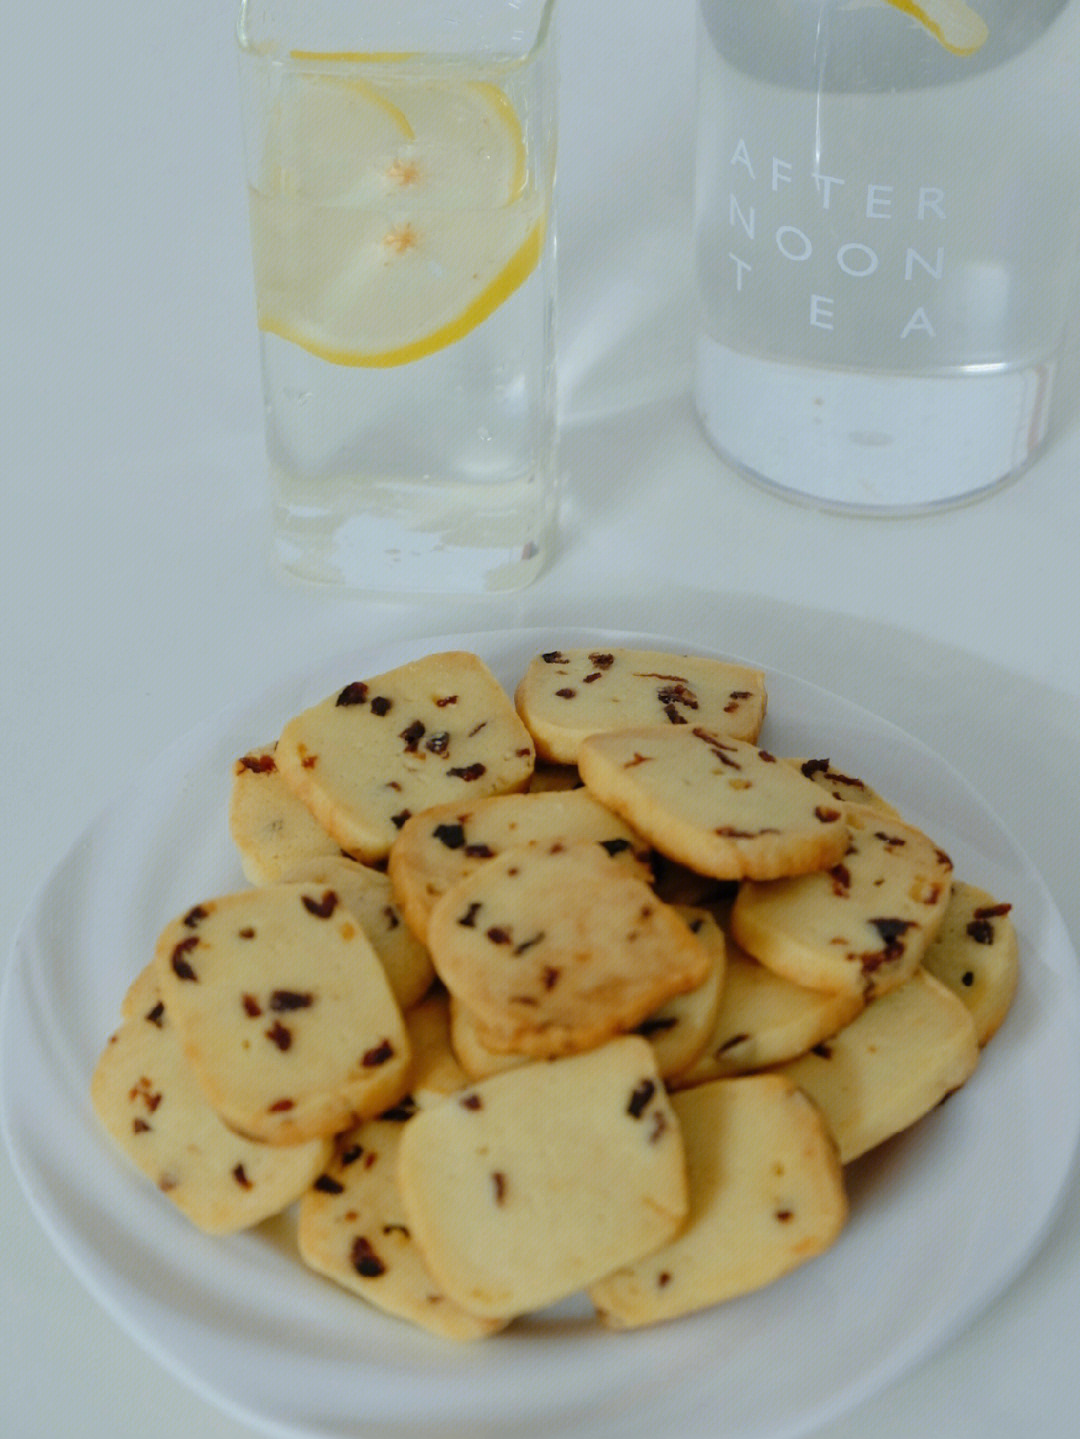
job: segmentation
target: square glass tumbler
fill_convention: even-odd
[[[383,595],[480,593],[522,587],[540,572],[552,541],[558,505],[554,350],[556,88],[552,0],[242,0],[238,23],[242,108],[275,553],[284,570],[305,579]]]
[[[700,0],[695,239],[699,310],[695,387],[698,412],[715,447],[740,470],[785,494],[829,509],[876,514],[926,512],[985,493],[1021,472],[1046,439],[1068,320],[1075,310],[1080,232],[1080,3],[1076,0],[859,0]]]

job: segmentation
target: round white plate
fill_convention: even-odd
[[[687,1439],[789,1439],[835,1419],[951,1339],[998,1295],[1029,1261],[1056,1212],[1080,1133],[1080,1010],[1076,957],[1046,888],[1002,824],[952,768],[910,736],[848,702],[788,675],[768,672],[769,710],[761,742],[779,754],[824,757],[871,783],[952,854],[957,874],[1012,902],[1022,951],[1022,978],[1013,1010],[967,1086],[912,1130],[848,1169],[851,1221],[831,1251],[763,1291],[684,1320],[637,1333],[606,1333],[575,1303],[525,1320],[495,1338],[468,1346],[449,1345],[380,1314],[306,1269],[296,1256],[290,1216],[229,1239],[202,1236],[118,1156],[96,1121],[87,1096],[90,1076],[129,982],[147,960],[162,924],[192,903],[243,884],[226,826],[232,760],[275,736],[291,714],[344,684],[436,649],[467,648],[482,654],[509,688],[535,653],[565,644],[691,649],[659,636],[562,629],[445,636],[360,650],[287,681],[198,728],[159,759],[85,834],[42,887],[20,930],[5,985],[0,1030],[3,1123],[16,1169],[41,1222],[68,1263],[113,1317],[155,1358],[226,1411],[269,1434],[374,1439],[506,1439],[656,1435]]]

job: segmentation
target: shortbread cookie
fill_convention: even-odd
[[[769,879],[827,868],[842,859],[849,838],[842,805],[823,795],[820,787],[764,750],[695,725],[668,729],[635,729],[585,738],[580,747],[577,763],[588,790],[668,856],[699,873],[722,879]]]
[[[289,1144],[338,1132],[354,1121],[379,1113],[405,1093],[410,1054],[404,1022],[379,959],[360,926],[332,889],[306,884],[280,884],[208,900],[169,924],[158,939],[155,960],[165,1002],[177,1028],[184,1053],[211,1104],[232,1128],[269,1143]]]
[[[456,1059],[471,1081],[481,1080],[535,1061],[529,1055],[507,1051],[496,1051],[487,1046],[471,1010],[451,995],[449,1001],[450,1042]]]
[[[352,682],[285,724],[274,755],[283,779],[343,849],[368,862],[381,861],[409,815],[454,799],[470,804],[483,795],[526,789],[534,766],[534,746],[511,701],[487,666],[476,656],[465,651],[431,655],[378,676]]]
[[[916,1123],[947,1096],[965,1083],[977,1065],[979,1051],[974,1022],[963,1001],[921,967],[903,984],[868,1004],[853,1022],[800,1058],[777,1070],[801,1088],[821,1109],[838,1145],[842,1163],[849,1162]]]
[[[896,819],[901,818],[899,811],[875,790],[858,777],[849,775],[837,768],[826,758],[790,759],[785,761],[795,766],[806,776],[824,788],[834,798],[846,804],[855,804],[871,808],[885,816]]]
[[[537,753],[551,763],[574,764],[582,741],[591,734],[648,726],[705,726],[717,733],[748,741],[757,740],[767,703],[763,672],[749,667],[712,659],[645,650],[568,648],[548,652],[533,659],[516,689],[515,702],[536,743]]]
[[[408,1010],[425,996],[435,978],[428,950],[410,930],[396,901],[390,880],[386,874],[339,855],[335,858],[312,860],[289,867],[281,876],[282,881],[301,881],[334,890],[344,907],[358,919],[382,964],[398,1004],[404,1010]]]
[[[956,882],[938,935],[926,951],[923,966],[956,993],[971,1011],[980,1045],[985,1045],[998,1030],[1013,1003],[1019,976],[1018,941],[1010,916],[1011,904],[997,902],[988,892],[964,882]]]
[[[715,1081],[672,1097],[686,1152],[690,1201],[689,1215],[681,1233],[667,1245],[591,1285],[588,1292],[602,1320],[613,1328],[637,1327],[691,1313],[767,1285],[831,1247],[843,1228],[848,1210],[841,1166],[831,1137],[817,1109],[793,1084],[777,1075],[761,1075]]]
[[[467,1311],[501,1320],[554,1303],[673,1238],[687,1213],[686,1170],[680,1131],[646,1040],[628,1035],[589,1053],[548,1063],[532,1064],[488,1079],[440,1105],[419,1111],[402,1133],[398,1177],[409,1230],[444,1291]]]
[[[234,763],[228,811],[229,830],[237,849],[243,874],[252,884],[261,885],[282,880],[287,870],[309,859],[340,856],[341,848],[285,783],[278,772],[273,745],[253,749]]]
[[[709,951],[711,962],[708,974],[701,985],[666,1002],[639,1024],[634,1031],[649,1041],[653,1048],[660,1073],[665,1080],[690,1066],[712,1033],[725,981],[725,937],[715,919],[706,912],[687,908],[679,911],[691,930]],[[491,1050],[486,1044],[471,1011],[459,1002],[451,1002],[450,1031],[451,1043],[463,1070],[473,1079],[482,1079],[530,1061],[526,1055]]]
[[[308,1188],[328,1160],[332,1146],[330,1140],[318,1139],[287,1148],[257,1143],[232,1132],[208,1102],[183,1054],[175,1027],[161,995],[155,966],[149,966],[127,993],[128,1014],[100,1056],[91,1080],[91,1100],[98,1118],[124,1155],[195,1225],[208,1233],[226,1234],[250,1227],[290,1206]]]
[[[572,1053],[598,1044],[611,1035],[634,1028],[668,999],[704,983],[710,968],[709,952],[674,910],[659,901],[649,886],[595,843],[510,848],[449,889],[433,908],[427,932],[435,969],[450,992],[472,1011],[485,1044],[498,1051],[515,1051],[541,1058]]]
[[[604,845],[611,854],[625,853],[646,866],[650,849],[645,841],[584,789],[495,796],[469,803],[454,802],[434,807],[408,819],[390,852],[388,871],[397,898],[411,931],[425,941],[430,910],[447,889],[506,848],[536,842],[547,846],[592,840]]]
[[[834,991],[881,994],[910,978],[941,924],[950,895],[952,866],[948,857],[921,831],[862,807],[851,806],[846,810],[852,838],[846,855],[826,871],[767,884],[743,884],[730,916],[731,933],[737,942],[763,964],[797,984]]]
[[[297,1235],[300,1254],[307,1265],[383,1311],[412,1322],[440,1336],[463,1341],[487,1336],[502,1327],[503,1320],[476,1317],[449,1298],[434,1280],[414,1241],[399,1193],[397,1163],[401,1137],[408,1118],[394,1117],[369,1120],[341,1136],[334,1158],[301,1201]]]
[[[685,1088],[718,1078],[746,1074],[794,1059],[850,1022],[861,1010],[865,1002],[862,994],[846,991],[831,993],[799,986],[761,965],[729,940],[723,993],[713,1028],[694,1060],[668,1081],[676,1087]]]
[[[724,932],[709,910],[691,906],[676,906],[676,911],[709,954],[711,966],[703,983],[667,1001],[635,1027],[635,1032],[646,1038],[653,1047],[660,1072],[665,1081],[689,1067],[700,1053],[713,1032],[726,984],[727,960],[727,944]]]
[[[156,963],[152,961],[142,968],[128,987],[122,999],[120,1009],[121,1020],[128,1020],[136,1018],[156,1017],[151,1012],[160,1008],[163,1014],[164,1008]]]
[[[535,793],[557,790],[561,791],[577,789],[582,786],[582,781],[575,765],[556,764],[537,758],[528,791]]]
[[[409,1073],[409,1096],[417,1104],[433,1103],[467,1086],[474,1077],[465,1070],[459,1061],[451,1041],[450,997],[438,985],[423,1001],[408,1011],[406,1021],[412,1058]]]

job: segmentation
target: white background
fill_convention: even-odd
[[[277,579],[264,560],[261,414],[242,175],[231,4],[177,8],[114,0],[108,6],[20,7],[6,18],[2,85],[2,467],[5,522],[0,529],[0,734],[5,762],[0,933],[4,951],[37,885],[110,796],[188,727],[306,660],[386,637],[526,624],[594,624],[679,634],[813,679],[895,720],[951,760],[994,806],[1041,869],[1077,944],[1080,933],[1075,834],[1080,813],[1080,454],[1075,367],[1065,375],[1062,413],[1045,456],[1011,489],[945,516],[898,521],[843,520],[777,501],[726,470],[701,438],[688,398],[692,281],[688,270],[694,27],[692,0],[565,0],[562,17],[560,364],[566,493],[562,547],[541,581],[513,599],[380,604],[300,588]],[[155,1437],[237,1439],[250,1431],[208,1407],[142,1354],[82,1290],[38,1228],[4,1157],[0,1162],[0,1425],[16,1439]],[[1080,1189],[1029,1270],[992,1311],[925,1367],[827,1431],[827,1439],[1072,1437],[1075,1415],[1067,1408],[1080,1332]]]

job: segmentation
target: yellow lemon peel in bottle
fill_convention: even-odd
[[[950,52],[960,56],[970,55],[978,51],[986,42],[989,32],[985,21],[963,0],[884,0],[888,4],[916,19]]]

